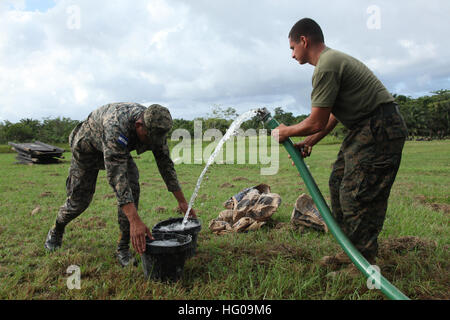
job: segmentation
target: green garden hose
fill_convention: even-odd
[[[302,157],[299,151],[294,145],[291,139],[288,139],[282,143],[291,157],[307,187],[320,213],[331,232],[345,252],[356,266],[364,275],[366,278],[370,278],[375,288],[379,288],[389,299],[398,300],[409,300],[409,298],[400,291],[381,275],[377,269],[372,266],[361,254],[342,231],[332,216],[329,208]],[[266,108],[258,110],[258,116],[270,129],[274,129],[280,125],[270,114]]]

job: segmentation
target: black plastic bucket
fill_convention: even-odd
[[[155,240],[151,240],[147,238],[146,245],[146,249],[145,253],[141,255],[144,274],[145,277],[160,281],[176,281],[180,279],[182,275],[186,258],[186,253],[190,248],[192,240],[191,236],[187,235],[164,233],[158,233],[156,232],[152,234]]]
[[[167,230],[168,227],[175,224],[182,224],[184,218],[170,218],[170,219],[162,221],[156,224],[152,229],[152,233],[163,233],[185,235],[189,235],[193,238],[189,249],[187,252],[187,258],[193,257],[195,255],[197,246],[197,236],[201,229],[201,223],[199,219],[189,218],[186,228],[182,230]]]

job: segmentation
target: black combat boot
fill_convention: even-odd
[[[64,232],[64,228],[58,228],[55,226],[49,230],[44,246],[47,251],[51,252],[61,247]]]
[[[131,264],[134,266],[137,266],[137,262],[133,255],[131,253],[129,247],[129,243],[130,239],[129,235],[127,235],[121,234],[118,245],[117,249],[116,254],[119,264],[123,267],[125,267]]]

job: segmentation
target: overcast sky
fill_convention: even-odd
[[[303,17],[313,18],[322,26],[327,46],[347,53],[366,63],[391,92],[416,97],[437,90],[450,88],[450,0],[403,1],[363,0],[315,1],[287,0],[103,0],[0,0],[0,120],[18,121],[23,118],[66,117],[82,121],[94,108],[113,102],[159,103],[168,106],[174,118],[191,119],[209,114],[213,106],[233,107],[240,113],[256,107],[281,108],[296,115],[309,113],[310,105],[312,66],[301,66],[291,58],[287,35],[293,24]]]

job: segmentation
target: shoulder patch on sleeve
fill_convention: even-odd
[[[117,142],[121,145],[126,148],[128,145],[128,138],[122,134],[120,134],[117,140]]]

